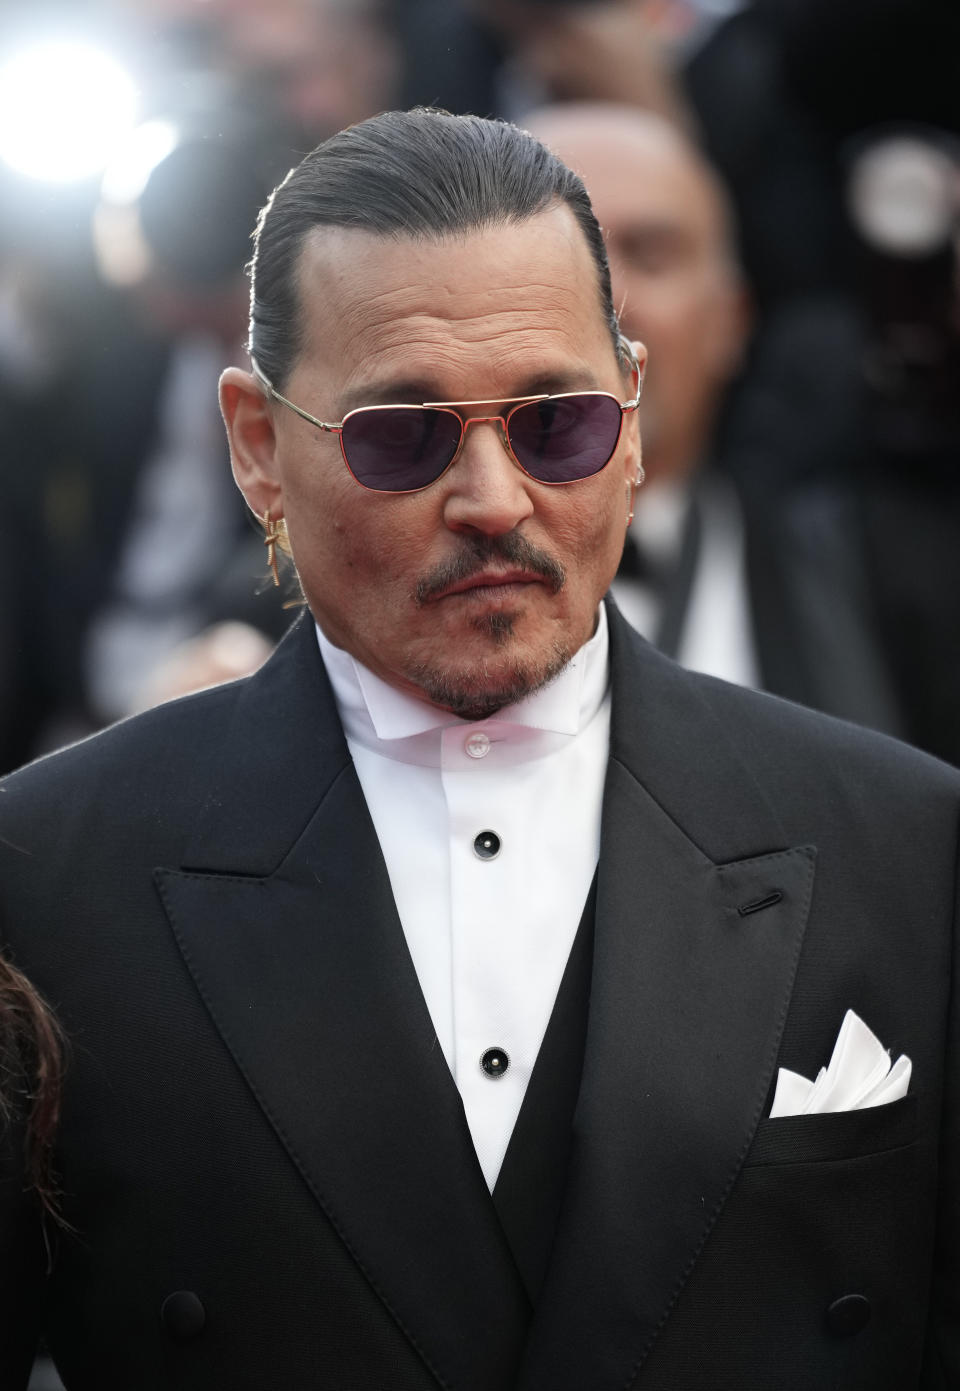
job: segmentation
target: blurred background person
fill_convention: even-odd
[[[19,729],[26,751],[75,736],[130,711],[145,677],[178,644],[222,617],[248,620],[277,636],[286,622],[280,605],[257,593],[262,554],[230,477],[214,395],[222,362],[236,357],[245,334],[246,296],[242,272],[249,227],[266,190],[247,145],[171,130],[170,146],[132,198],[100,201],[93,218],[102,281],[91,284],[84,314],[64,328],[40,375],[26,383],[6,382],[6,408],[0,434],[13,483],[18,528],[33,538],[29,567],[20,566],[23,668],[35,675],[32,704]],[[25,307],[38,320],[44,305]]]
[[[101,723],[121,717],[139,704],[144,681],[177,647],[219,620],[239,618],[279,635],[285,625],[282,609],[255,579],[263,561],[229,471],[218,410],[210,403],[223,363],[242,354],[247,315],[246,286],[242,271],[250,225],[267,192],[266,161],[240,115],[227,109],[204,114],[204,123],[180,130],[178,143],[155,165],[136,199],[110,198],[114,186],[108,181],[95,214],[94,237],[103,278],[120,285],[127,300],[129,335],[114,341],[124,355],[98,383],[104,395],[125,392],[132,377],[141,400],[125,422],[129,432],[122,442],[128,502],[105,591],[91,617],[84,648],[85,682],[94,714]],[[101,416],[110,436],[99,458],[116,450],[120,410],[114,405]],[[212,118],[229,127],[218,140],[208,138]],[[88,459],[95,460],[96,437],[87,432]]]
[[[733,482],[717,466],[717,429],[724,397],[742,362],[751,320],[748,295],[737,253],[732,211],[720,180],[688,136],[661,116],[622,106],[574,103],[531,112],[527,125],[584,178],[610,253],[614,297],[625,333],[644,342],[651,353],[640,408],[646,482],[639,495],[614,595],[634,626],[687,666],[775,693],[895,733],[899,728],[898,711],[878,643],[856,532],[846,529],[849,508],[838,489],[796,493],[767,505],[762,515],[741,502]]]
[[[192,6],[157,6],[153,12],[156,66],[144,116],[97,177],[57,183],[5,166],[0,177],[5,192],[0,265],[0,450],[6,482],[4,566],[11,570],[0,634],[0,758],[5,769],[141,706],[157,669],[206,628],[231,620],[227,636],[253,629],[224,667],[224,636],[219,630],[215,669],[191,646],[195,684],[204,684],[213,669],[240,673],[237,663],[280,635],[290,616],[268,583],[263,549],[232,480],[216,400],[216,381],[224,364],[243,356],[248,292],[243,270],[256,211],[297,154],[298,114],[274,104],[267,77],[242,91],[229,31]],[[72,39],[68,55],[77,68],[91,55]],[[179,656],[177,690],[191,682]],[[38,169],[42,148],[23,144]],[[339,103],[332,100],[327,119],[340,123]]]

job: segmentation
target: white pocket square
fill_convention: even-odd
[[[784,1068],[779,1069],[770,1118],[861,1109],[889,1103],[907,1094],[912,1068],[911,1060],[903,1054],[891,1065],[890,1055],[870,1029],[852,1010],[847,1010],[829,1063],[813,1081]]]

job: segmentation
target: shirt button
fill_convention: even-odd
[[[499,855],[501,847],[500,837],[494,832],[490,830],[483,830],[475,838],[473,844],[474,853],[480,860],[492,860]]]
[[[491,746],[491,742],[487,734],[481,731],[475,731],[466,738],[464,746],[466,752],[471,758],[480,759],[487,755]]]
[[[491,1047],[482,1054],[480,1061],[481,1068],[490,1079],[498,1079],[504,1075],[510,1064],[509,1056],[502,1048]]]

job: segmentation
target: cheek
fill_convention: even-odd
[[[437,530],[436,523],[420,499],[364,494],[329,514],[326,523],[334,557],[349,584],[377,592],[383,605],[388,607],[395,602],[405,602],[430,562],[430,543]]]
[[[366,530],[362,522],[334,489],[321,493],[312,487],[299,492],[291,488],[285,492],[287,524],[294,560],[303,586],[312,605],[326,610],[343,607],[345,599],[362,587],[364,567],[371,561],[365,546]]]
[[[575,503],[547,524],[559,557],[565,565],[575,564],[581,572],[604,575],[616,568],[625,529],[627,484],[623,469],[623,460],[619,454],[601,476],[602,485],[576,496]]]

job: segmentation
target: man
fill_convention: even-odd
[[[259,225],[252,275],[252,373],[228,369],[220,387],[236,476],[274,551],[290,546],[310,609],[257,676],[156,710],[9,778],[0,793],[4,941],[14,961],[55,1006],[72,1044],[58,1152],[67,1229],[45,1248],[15,1177],[4,1189],[5,1384],[22,1388],[35,1329],[42,1324],[68,1391],[261,1391],[264,1386],[551,1391],[738,1387],[943,1388],[958,1375],[956,1022],[949,1009],[960,778],[903,747],[673,666],[600,602],[617,566],[640,472],[635,410],[645,351],[618,336],[600,235],[579,180],[529,137],[507,125],[416,111],[373,118],[320,146],[277,190]],[[909,1094],[870,1109],[770,1117],[771,1104],[825,1064],[848,1008],[913,1068]]]
[[[723,400],[742,361],[749,325],[748,297],[738,260],[730,206],[718,177],[686,136],[658,115],[615,105],[572,103],[534,111],[527,126],[584,179],[606,240],[616,304],[625,334],[643,339],[652,357],[641,410],[646,480],[613,593],[622,612],[639,631],[688,667],[777,694],[891,733],[901,732],[902,719],[878,638],[853,510],[837,489],[820,488],[777,497],[772,487],[762,506],[744,507],[733,485],[716,464],[716,438]]]

